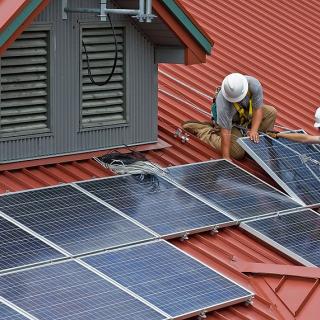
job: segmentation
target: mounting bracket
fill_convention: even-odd
[[[202,320],[207,318],[206,313],[206,311],[203,311],[199,314],[198,319],[198,320]]]
[[[189,239],[188,234],[189,233],[185,233],[180,239],[181,243],[182,242]]]
[[[174,133],[175,134],[173,134],[175,138],[180,138],[182,143],[186,143],[189,142],[190,139],[188,134],[184,132],[181,128],[177,128]]]

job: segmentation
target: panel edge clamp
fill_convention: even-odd
[[[182,242],[189,239],[188,234],[188,232],[184,233],[180,238],[181,243]]]
[[[210,231],[210,235],[214,236],[215,235],[219,233],[219,229],[218,226],[213,226],[213,227]]]
[[[203,311],[198,315],[197,320],[202,320],[207,318],[206,311]]]
[[[253,305],[254,301],[254,296],[253,295],[247,299],[245,303],[245,306],[249,307],[249,306]]]

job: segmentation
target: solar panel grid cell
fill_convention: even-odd
[[[156,242],[132,247],[90,257],[84,258],[85,262],[93,266],[101,272],[114,279],[145,299],[172,316],[176,317],[207,309],[227,302],[240,300],[245,301],[250,295],[250,293],[217,273],[181,252],[164,241]]]
[[[64,256],[57,251],[13,224],[0,217],[0,272],[5,270],[43,262],[58,259]]]
[[[28,319],[24,316],[18,313],[14,310],[7,306],[1,303],[0,304],[0,319],[3,320],[26,320]]]
[[[307,205],[314,205],[320,203],[320,166],[307,159],[304,158],[304,155],[311,156],[314,160],[320,159],[320,154],[309,146],[298,144],[294,144],[290,142],[285,142],[289,147],[289,148],[275,140],[265,136],[262,136],[260,140],[259,144],[252,143],[248,138],[241,138],[241,143],[249,154],[256,159],[271,176],[292,196],[302,200]],[[302,152],[299,155],[296,151]]]
[[[6,275],[0,277],[0,291],[3,297],[26,311],[40,320],[58,320],[62,319],[75,320],[110,320],[127,318],[137,320],[164,319],[164,317],[152,309],[94,273],[86,269],[75,262],[67,262],[20,272]]]
[[[320,266],[320,215],[309,209],[283,215],[271,217],[264,219],[247,222],[243,225],[245,229],[247,224],[249,227],[283,247],[289,250],[314,265]]]
[[[161,178],[158,178],[158,183],[150,183],[150,181],[139,181],[133,176],[110,178],[88,182],[80,183],[79,186],[92,193],[99,198],[105,201],[132,218],[138,221],[152,230],[163,236],[166,235],[179,233],[194,229],[221,224],[229,223],[233,220],[226,216],[183,191]]]
[[[241,220],[250,218],[256,216],[270,214],[299,207],[299,205],[291,199],[238,167],[227,161],[222,160],[170,168],[169,171],[174,179],[184,187],[206,200],[211,202],[231,214],[237,219]]]
[[[71,186],[61,186],[56,188],[37,190],[29,192],[9,195],[0,198],[0,207],[3,212],[74,255],[80,254],[126,244],[147,239],[153,239],[152,235],[135,224],[108,208]]]

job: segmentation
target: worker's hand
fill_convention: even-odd
[[[247,134],[251,141],[255,141],[253,142],[258,143],[259,141],[259,135],[258,131],[254,130],[248,130]]]

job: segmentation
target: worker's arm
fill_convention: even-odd
[[[221,128],[221,148],[222,156],[224,159],[231,160],[230,152],[231,142],[231,130],[225,128]]]
[[[289,140],[298,142],[302,143],[311,144],[320,144],[320,136],[312,136],[307,134],[291,133],[277,133],[276,136],[278,138],[284,138]]]
[[[247,134],[250,139],[256,143],[260,142],[259,141],[259,135],[258,130],[262,121],[263,117],[263,108],[258,108],[253,110],[252,124],[250,129]]]

